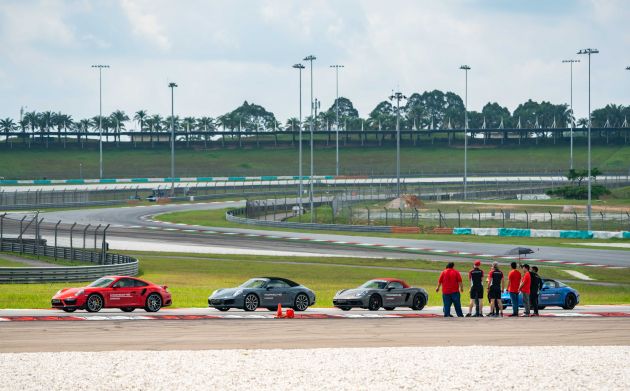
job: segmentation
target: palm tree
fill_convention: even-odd
[[[50,111],[47,111],[40,113],[39,120],[39,124],[40,130],[42,137],[46,134],[46,146],[48,149],[49,143],[49,136],[50,128],[52,124],[53,120],[53,113]]]
[[[73,125],[73,121],[71,116],[66,114],[58,113],[54,114],[53,119],[55,125],[58,129],[58,140],[60,137],[61,130],[63,127],[64,133],[67,133],[67,129]],[[66,144],[66,140],[67,136],[65,134],[63,143],[65,148]]]
[[[203,130],[204,134],[203,138],[204,140],[204,148],[207,149],[207,144],[208,132],[210,131],[214,131],[216,128],[216,124],[213,118],[209,117],[202,117],[197,120],[197,127],[199,130]]]
[[[151,145],[153,148],[153,132],[159,132],[162,130],[162,126],[163,118],[158,114],[156,114],[151,117],[150,116],[151,124],[151,134],[150,132]]]
[[[30,127],[32,136],[34,140],[34,138],[35,128],[38,126],[39,122],[39,115],[37,112],[33,111],[34,112],[28,112],[24,114],[23,121],[24,125],[24,129],[26,129],[26,127]],[[30,144],[31,136],[29,136],[28,139],[28,145],[30,149]]]
[[[0,120],[0,128],[6,134],[5,143],[8,143],[9,139],[9,133],[15,130],[16,130],[17,127],[12,118],[7,118]]]
[[[116,132],[114,136],[118,146],[120,139],[120,130],[125,128],[124,122],[129,120],[129,118],[124,111],[116,110],[109,117],[113,126],[115,123],[115,130]]]
[[[140,128],[140,132],[144,131],[144,124],[147,118],[147,114],[146,110],[140,110],[136,112],[133,118],[133,119],[139,123]]]
[[[186,145],[189,146],[189,136],[190,128],[194,128],[195,125],[197,121],[194,117],[185,117],[182,122],[182,124],[185,128],[186,132]]]
[[[93,121],[89,119],[83,119],[75,123],[77,131],[77,138],[81,143],[83,149],[83,143],[81,140],[81,134],[82,132],[85,136],[84,137],[86,141],[87,139],[87,135],[90,127],[93,126]]]

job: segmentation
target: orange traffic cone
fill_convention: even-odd
[[[288,308],[290,309],[287,309],[286,314],[286,318],[293,319],[294,317],[294,310],[292,308]]]
[[[274,317],[279,318],[284,318],[283,312],[282,309],[282,305],[280,304],[278,304],[276,316]]]

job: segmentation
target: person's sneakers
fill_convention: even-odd
[[[530,317],[530,315],[528,314],[524,314],[519,317]]]
[[[520,315],[515,314],[512,314],[508,315],[508,317],[517,317]]]
[[[470,317],[473,315],[470,313],[468,313],[464,316],[466,317]]]

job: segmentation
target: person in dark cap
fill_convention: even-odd
[[[503,272],[499,268],[499,264],[495,261],[492,266],[492,269],[489,276],[488,281],[488,297],[490,298],[491,306],[492,311],[490,316],[499,317],[503,317],[503,307],[501,299],[501,293],[505,288],[505,284]]]
[[[466,317],[472,317],[472,309],[474,303],[476,310],[474,317],[479,317],[483,316],[483,280],[484,272],[480,269],[481,261],[479,260],[475,260],[473,269],[470,270],[468,274],[470,283],[470,301],[468,315],[467,313]]]
[[[532,266],[530,273],[531,280],[530,287],[530,305],[533,311],[533,316],[539,316],[538,299],[539,294],[542,289],[542,280],[538,273],[538,266]]]

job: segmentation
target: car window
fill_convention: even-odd
[[[88,285],[88,287],[106,287],[110,285],[113,281],[113,279],[109,278],[101,278]]]
[[[133,279],[125,278],[120,278],[114,285],[114,287],[123,288],[134,287],[135,285],[135,283]]]
[[[133,280],[134,282],[135,287],[144,287],[149,285],[143,281],[137,280]]]
[[[395,281],[389,283],[388,288],[401,289],[403,289],[403,285],[399,282]]]
[[[565,287],[568,286],[563,283],[561,282],[556,282],[557,286],[558,287],[563,288],[561,287]]]
[[[251,279],[240,286],[243,288],[263,288],[267,284],[267,280],[263,279]]]
[[[550,289],[555,288],[557,287],[557,283],[555,281],[551,280],[545,280],[543,284],[543,288]]]
[[[289,288],[289,285],[285,282],[281,280],[272,280],[274,279],[270,280],[268,284],[267,283],[267,288],[271,287],[274,288]]]
[[[387,282],[386,281],[376,280],[370,280],[362,285],[361,288],[372,289],[383,289],[387,286]]]

